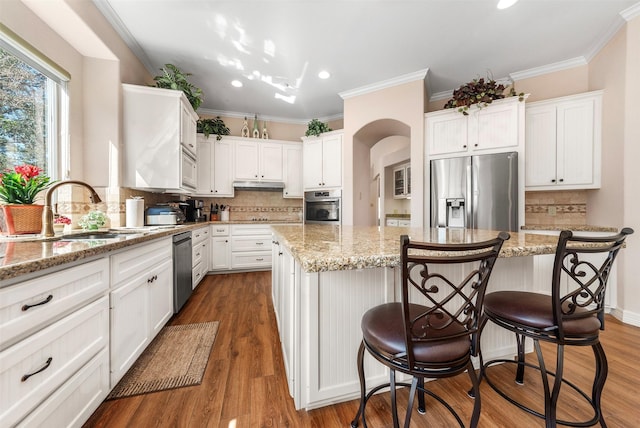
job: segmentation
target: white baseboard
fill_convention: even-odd
[[[635,326],[640,327],[640,313],[623,310],[621,315],[620,317],[616,316],[616,318],[620,319],[623,323],[629,324]]]

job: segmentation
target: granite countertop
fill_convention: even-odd
[[[236,224],[269,224],[267,225],[276,224],[302,224],[302,221],[280,220],[236,220],[222,221],[216,220],[218,221],[211,221],[207,223],[212,224],[227,224],[231,225]]]
[[[600,226],[586,225],[571,225],[525,225],[521,227],[521,230],[542,231],[540,230],[555,231],[569,230],[577,232],[583,231],[590,232],[608,232],[617,233],[619,228],[611,227]]]
[[[499,232],[495,231],[466,229],[427,229],[403,227],[368,227],[312,225],[296,225],[294,226],[273,226],[272,228],[279,242],[285,246],[300,263],[303,270],[307,272],[315,272],[380,267],[393,267],[399,265],[399,255],[400,235],[407,234],[415,241],[446,243],[457,243],[481,241],[495,238]],[[505,242],[499,257],[515,257],[548,254],[554,254],[558,238],[554,236],[511,232],[511,239]]]
[[[197,229],[207,225],[203,222],[180,225],[173,227],[165,227],[161,226],[126,230],[119,230],[118,238],[64,241],[56,237],[33,241],[29,241],[5,239],[0,240],[0,288],[4,281],[57,266],[89,258],[138,244],[183,232]]]

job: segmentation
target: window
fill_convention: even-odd
[[[66,130],[68,103],[66,92],[68,73],[61,69],[30,45],[2,25],[0,34],[0,172],[21,164],[33,164],[43,169],[45,174],[54,179],[60,179],[67,168],[68,139]]]

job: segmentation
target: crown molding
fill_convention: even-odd
[[[516,81],[547,74],[580,66],[587,65],[587,60],[582,56],[580,57],[576,57],[571,59],[550,64],[525,70],[514,72],[509,75],[512,80]]]
[[[640,2],[637,3],[622,11],[620,14],[623,19],[628,22],[635,18],[635,17],[640,16]]]
[[[92,0],[93,3],[123,40],[135,56],[144,66],[151,75],[157,74],[147,55],[123,23],[117,14],[106,0]]]
[[[373,92],[383,89],[418,80],[425,80],[429,69],[427,68],[415,72],[395,77],[390,79],[353,89],[341,92],[338,94],[343,100]]]

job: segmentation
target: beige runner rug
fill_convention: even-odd
[[[201,383],[218,329],[219,321],[202,323],[170,326],[165,326],[107,397],[107,400],[187,386],[197,385]]]

